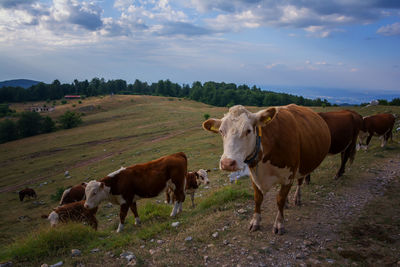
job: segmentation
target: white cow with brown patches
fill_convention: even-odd
[[[289,191],[294,181],[298,179],[298,187],[296,193],[296,198],[299,203],[300,187],[305,176],[317,168],[329,151],[330,143],[330,134],[328,126],[319,115],[308,108],[292,104],[287,106],[273,107],[254,113],[250,112],[242,106],[233,106],[222,119],[209,119],[203,123],[203,129],[221,134],[223,141],[223,154],[220,160],[220,169],[230,171],[237,171],[243,169],[246,163],[249,167],[255,195],[255,211],[250,224],[250,231],[259,229],[261,218],[261,205],[264,194],[270,190],[275,184],[280,184],[281,188],[277,197],[278,213],[273,228],[273,232],[281,234],[284,232],[284,220],[283,209]]]

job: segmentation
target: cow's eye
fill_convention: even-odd
[[[251,130],[249,128],[246,132],[246,136],[247,135],[251,133]]]
[[[97,192],[93,192],[93,195],[96,195]]]

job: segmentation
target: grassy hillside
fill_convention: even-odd
[[[93,248],[99,248],[103,251],[111,251],[116,255],[123,250],[130,248],[135,250],[139,262],[146,263],[151,255],[137,250],[140,245],[147,249],[151,238],[172,240],[178,235],[193,235],[193,246],[201,246],[210,242],[209,237],[201,236],[202,232],[208,232],[220,225],[220,221],[238,205],[252,205],[252,192],[249,180],[245,180],[238,185],[228,185],[227,173],[217,170],[218,162],[222,149],[220,136],[208,133],[201,129],[204,113],[220,118],[228,108],[218,108],[183,99],[146,96],[108,96],[103,98],[86,99],[80,104],[73,102],[59,107],[51,116],[56,116],[68,109],[79,111],[83,106],[95,107],[86,110],[83,125],[77,128],[36,136],[7,143],[0,145],[0,166],[2,174],[0,178],[0,241],[3,246],[0,250],[0,261],[12,258],[24,265],[29,264],[36,265],[46,260],[55,262],[61,257],[67,258],[67,262],[74,264],[68,257],[70,248],[83,249],[85,262],[96,263],[102,260],[88,252]],[[125,233],[120,235],[114,233],[118,220],[118,207],[107,208],[103,205],[100,209],[97,216],[100,222],[98,233],[94,232],[86,227],[75,225],[49,230],[48,222],[39,216],[47,214],[58,204],[52,197],[58,190],[81,182],[100,178],[121,167],[150,160],[183,150],[188,157],[189,171],[204,168],[211,169],[210,177],[211,183],[210,187],[200,189],[196,197],[197,208],[189,209],[189,201],[185,202],[183,214],[177,219],[168,218],[172,207],[161,203],[164,196],[154,199],[138,201],[139,213],[143,222],[142,227],[135,227],[130,212]],[[374,137],[371,151],[357,155],[355,164],[346,176],[351,177],[357,175],[356,168],[373,162],[392,157],[400,152],[399,144],[391,144],[389,148],[381,150],[378,146],[379,140]],[[315,173],[312,179],[317,182],[334,176],[339,163],[339,156],[327,158],[322,165]],[[389,112],[400,114],[400,107],[377,107],[355,108],[362,115]],[[28,200],[21,203],[16,192],[27,186],[34,188],[38,195],[38,200]],[[181,223],[178,229],[172,228],[170,223],[178,219]],[[202,256],[193,256],[192,262],[198,264],[203,261]],[[246,215],[240,215],[240,220],[246,221],[250,219],[250,212]],[[316,108],[315,111],[327,111],[341,108]],[[24,105],[20,104],[10,108],[22,110]],[[69,171],[71,178],[67,179],[64,175],[64,171]],[[179,254],[178,249],[171,249],[172,255]],[[261,109],[251,107],[252,112]],[[305,189],[305,194],[312,191]],[[32,247],[38,248],[32,252]]]

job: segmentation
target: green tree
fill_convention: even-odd
[[[20,117],[17,123],[18,130],[21,136],[23,137],[27,137],[39,134],[41,132],[42,126],[43,117],[38,113],[36,112],[23,112],[20,116]]]
[[[16,123],[11,120],[7,119],[1,122],[0,123],[0,143],[2,143],[18,139],[18,132]]]
[[[42,124],[42,127],[41,132],[46,133],[47,133],[51,132],[55,130],[55,124],[53,120],[48,116],[44,117]]]
[[[59,119],[60,124],[63,129],[67,129],[75,127],[82,123],[82,120],[80,115],[74,112],[68,111],[66,111]]]

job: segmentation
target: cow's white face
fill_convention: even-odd
[[[86,200],[84,206],[85,208],[90,209],[96,208],[102,201],[108,199],[110,195],[110,192],[111,188],[104,185],[104,183],[93,180],[86,185],[85,192]]]
[[[197,173],[199,177],[198,182],[202,183],[203,184],[209,184],[208,174],[206,173],[210,170],[208,170],[201,169],[197,171]]]
[[[231,108],[227,114],[220,120],[216,119],[209,119],[202,124],[204,129],[212,132],[221,134],[223,141],[223,147],[224,151],[220,161],[220,169],[230,171],[235,171],[242,170],[245,166],[244,160],[253,153],[256,145],[256,126],[265,126],[272,118],[276,113],[276,108],[270,108],[266,110],[259,111],[258,113],[251,113],[242,106],[238,105]]]

